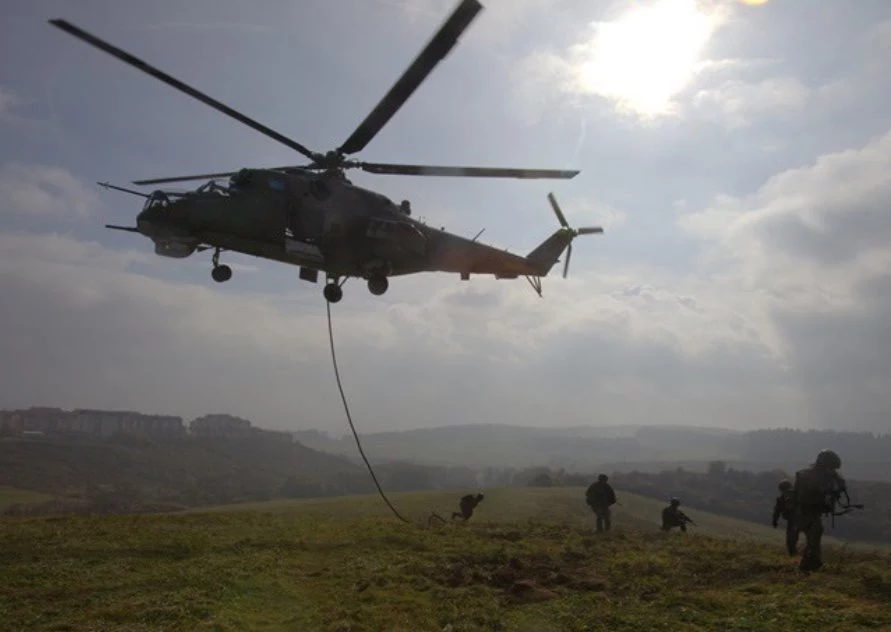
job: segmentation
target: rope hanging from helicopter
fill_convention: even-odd
[[[347,400],[344,393],[338,367],[336,356],[332,323],[330,302],[326,300],[328,331],[330,348],[333,366],[337,384],[344,408],[345,413],[360,454],[380,495],[395,516],[404,523],[410,523],[410,521],[401,515],[387,497],[380,484],[376,476],[373,468],[366,456],[362,447],[361,442],[352,419]]]

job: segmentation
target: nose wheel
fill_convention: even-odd
[[[229,280],[232,276],[232,272],[231,268],[227,265],[224,264],[214,267],[211,274],[214,281],[221,283]]]
[[[221,249],[216,247],[212,258],[213,268],[211,273],[213,280],[219,283],[227,281],[232,277],[232,269],[227,265],[219,263],[219,257]]]

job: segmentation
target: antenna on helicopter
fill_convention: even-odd
[[[107,182],[96,182],[101,186],[106,189],[112,189],[127,193],[146,198],[150,198],[149,194],[142,192],[136,191],[111,184]]]

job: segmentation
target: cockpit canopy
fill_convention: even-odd
[[[283,175],[268,171],[258,170],[243,168],[230,177],[229,186],[229,191],[235,193],[255,188],[259,185],[277,191],[285,191],[287,187],[286,181]]]
[[[144,205],[143,211],[155,210],[156,211],[165,212],[169,211],[171,203],[167,195],[161,190],[156,190],[149,195]]]
[[[252,170],[245,168],[243,168],[230,177],[229,189],[235,191],[245,189],[250,187],[252,179]]]

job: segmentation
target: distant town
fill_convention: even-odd
[[[290,432],[263,429],[253,426],[249,420],[226,414],[209,414],[194,419],[186,426],[181,416],[153,415],[130,411],[83,409],[66,410],[52,407],[32,407],[27,409],[11,410],[0,410],[0,435],[53,436],[83,436],[106,437],[126,435],[168,439],[182,439],[204,437],[236,439],[255,438],[269,439],[291,443],[295,440]]]

